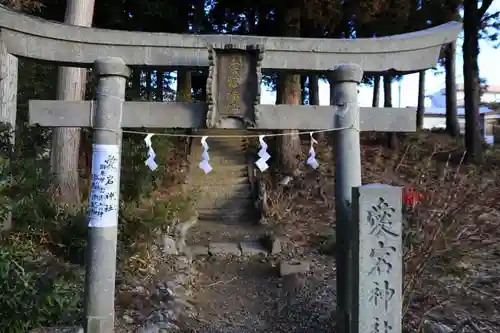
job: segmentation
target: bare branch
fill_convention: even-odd
[[[484,16],[491,5],[493,1],[494,0],[483,0],[482,3],[481,7],[478,10],[478,18],[480,19]]]

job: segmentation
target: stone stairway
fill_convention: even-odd
[[[203,150],[200,138],[194,139],[191,145],[190,164],[190,188],[197,198],[196,209],[199,215],[199,222],[191,229],[189,243],[220,242],[227,242],[242,241],[257,238],[259,229],[257,222],[257,214],[254,203],[248,173],[248,165],[245,150],[245,140],[241,138],[214,138],[209,136],[207,142],[209,146],[209,162],[213,169],[210,173],[206,174],[198,167]],[[209,135],[242,135],[248,132],[242,130],[211,130]],[[195,134],[202,135],[207,132],[201,130]]]

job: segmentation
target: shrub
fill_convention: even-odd
[[[25,241],[17,242],[15,236],[11,235],[8,241],[4,239],[0,248],[0,283],[2,292],[0,296],[0,326],[7,329],[11,333],[24,333],[33,328],[45,326],[64,324],[71,324],[80,319],[82,311],[83,283],[83,274],[79,274],[61,264],[46,262],[47,255],[43,253],[39,246],[29,247]]]
[[[50,194],[50,165],[45,142],[42,144],[45,132],[31,137],[29,143],[18,139],[18,154],[14,157],[10,143],[10,131],[4,127],[0,134],[0,218],[6,217],[9,211],[13,211],[14,229],[0,234],[0,327],[7,327],[9,333],[26,332],[31,329],[46,326],[71,325],[81,320],[82,313],[84,277],[83,270],[87,240],[86,204],[79,210],[70,212],[65,208],[54,203]],[[158,155],[157,161],[160,166],[158,171],[152,172],[145,166],[146,152],[141,136],[125,137],[123,149],[122,180],[118,238],[118,260],[121,267],[155,264],[145,259],[150,259],[151,238],[158,231],[164,231],[176,217],[189,207],[191,201],[182,195],[170,195],[160,198],[152,197],[153,192],[164,185],[164,175],[168,166],[166,159],[173,145],[167,138],[160,138],[154,142]],[[36,129],[26,128],[22,131],[38,133]],[[29,151],[30,144],[34,149]]]

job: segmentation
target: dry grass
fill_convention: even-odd
[[[134,202],[128,202],[122,206],[122,216],[133,217],[127,220],[120,221],[122,238],[127,238],[128,254],[121,268],[122,273],[135,279],[139,277],[148,280],[153,280],[157,272],[157,268],[161,269],[163,256],[159,248],[161,235],[167,234],[177,221],[182,220],[193,213],[192,199],[186,191],[185,184],[188,173],[187,152],[187,145],[183,140],[179,140],[169,149],[165,167],[165,173],[161,178],[161,183],[159,188],[148,195]]]
[[[500,316],[495,308],[500,308],[500,294],[497,290],[500,285],[500,267],[497,262],[500,258],[500,194],[499,190],[500,151],[492,147],[486,155],[486,162],[480,166],[464,164],[464,151],[461,141],[450,138],[444,134],[424,132],[403,138],[399,151],[389,151],[378,144],[375,135],[366,135],[362,141],[363,183],[383,183],[413,188],[425,196],[416,207],[409,207],[405,212],[404,262],[405,266],[404,293],[404,325],[412,332],[420,332],[426,319],[442,322],[454,328],[475,326],[484,332],[497,331],[500,327]],[[328,145],[324,144],[319,149],[319,161],[323,163],[320,171],[306,171],[286,187],[278,186],[269,195],[272,216],[277,222],[272,226],[279,232],[316,248],[320,242],[332,241],[331,233],[334,222],[333,194],[334,184],[333,174],[335,166],[324,161],[334,161]],[[267,179],[269,185],[273,184],[272,179]],[[317,190],[322,187],[323,195]]]

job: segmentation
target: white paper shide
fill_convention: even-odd
[[[120,149],[118,145],[113,145],[93,144],[92,169],[92,177],[89,207],[88,214],[89,227],[111,227],[117,225],[119,204],[119,187],[120,165]]]

